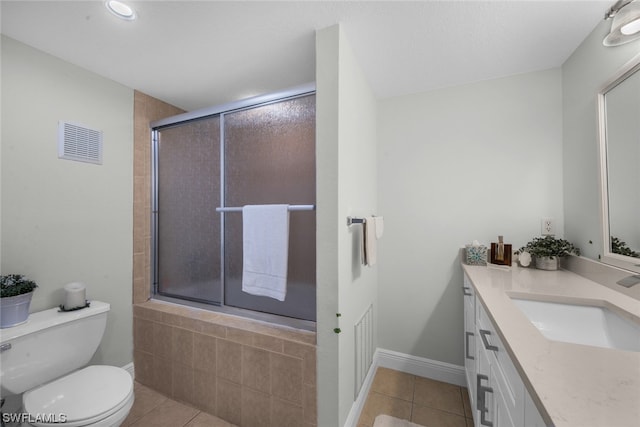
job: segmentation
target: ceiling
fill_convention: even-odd
[[[370,85],[380,99],[561,66],[582,41],[601,21],[614,0],[494,1],[298,1],[292,2],[248,1],[128,1],[137,10],[138,20],[131,22],[120,20],[107,12],[103,1],[3,1],[1,5],[1,31],[5,35],[132,88],[136,89],[189,111],[288,88],[315,80],[315,31],[340,22]]]

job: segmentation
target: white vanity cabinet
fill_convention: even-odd
[[[475,426],[500,427],[544,426],[544,423],[525,387],[499,336],[493,323],[480,299],[476,297],[474,288],[465,274],[464,280],[465,352],[465,371],[471,406],[474,410],[474,422]]]
[[[471,406],[471,408],[476,408],[476,400],[477,392],[475,384],[476,384],[477,363],[475,323],[476,321],[475,306],[476,302],[475,292],[466,275],[465,274],[463,291],[464,297],[464,332],[465,372]],[[474,411],[474,423],[476,415]]]

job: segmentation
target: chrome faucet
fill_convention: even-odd
[[[640,283],[640,275],[633,275],[624,278],[616,282],[618,284],[627,288],[629,288],[639,283]]]

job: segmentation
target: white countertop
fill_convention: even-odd
[[[605,306],[629,317],[636,322],[640,322],[640,301],[565,270],[546,271],[514,266],[510,268],[462,265],[493,322],[504,343],[530,394],[544,418],[552,421],[556,427],[569,426],[575,427],[592,426],[607,427],[640,426],[640,353],[553,341],[546,339],[514,304],[509,296],[550,301]]]

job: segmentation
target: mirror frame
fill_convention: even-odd
[[[606,112],[605,95],[635,73],[640,71],[640,53],[626,64],[609,80],[604,85],[597,95],[598,124],[599,165],[600,171],[599,175],[600,181],[600,204],[601,232],[603,247],[603,253],[600,257],[600,261],[606,264],[613,265],[636,273],[640,273],[640,258],[636,258],[614,253],[611,252],[610,235],[609,212],[607,152],[606,129]]]

